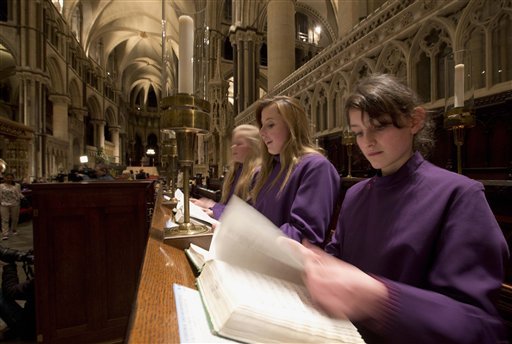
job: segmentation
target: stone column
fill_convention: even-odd
[[[343,37],[358,23],[361,16],[361,12],[362,2],[360,1],[347,0],[343,0],[338,2],[338,17],[339,37]],[[366,3],[364,6],[364,11],[366,8]]]
[[[289,75],[295,70],[295,6],[293,0],[281,0],[277,1],[269,1],[267,9],[267,35],[268,69],[268,90],[271,91],[275,86]]]
[[[68,109],[68,107],[71,102],[69,97],[65,95],[50,95],[49,99],[53,104],[53,136],[64,141],[68,141],[69,139]]]
[[[95,119],[95,120],[90,121],[94,123],[94,144],[99,148],[105,148],[105,121],[104,121],[100,119]]]
[[[120,160],[120,139],[119,141],[120,126],[113,126],[109,128],[109,129],[112,135],[112,141],[114,145],[114,162],[119,164]]]
[[[105,147],[105,137],[104,135],[105,121],[101,120],[100,119],[97,123],[97,129],[98,147],[103,148]]]
[[[98,148],[104,148],[105,144],[103,143],[105,142],[104,131],[105,121],[98,119],[91,119],[91,124],[93,124],[94,132],[94,145]]]
[[[234,46],[234,56],[236,72],[234,73],[235,79],[235,93],[237,112],[241,112],[258,99],[259,94],[257,85],[259,66],[259,49],[262,40],[261,35],[257,33],[255,29],[251,28],[237,28],[230,36],[230,40]]]

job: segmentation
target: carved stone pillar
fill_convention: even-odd
[[[230,34],[230,40],[234,46],[235,78],[234,82],[235,90],[235,104],[237,113],[242,111],[257,100],[259,95],[257,83],[259,74],[259,49],[262,39],[261,34],[257,33],[255,28],[242,28],[238,27]]]
[[[338,17],[339,37],[343,37],[358,23],[360,19],[364,14],[360,13],[363,11],[366,11],[366,4],[360,1],[342,1],[338,3]]]
[[[68,107],[71,102],[69,97],[65,95],[56,95],[50,95],[49,99],[53,104],[53,137],[66,141],[68,141],[69,138]]]
[[[112,135],[112,141],[114,145],[114,160],[115,164],[120,162],[120,139],[119,141],[120,126],[111,126],[109,129]]]
[[[44,111],[47,100],[44,91],[45,86],[48,82],[47,78],[38,73],[33,72],[31,68],[27,68],[23,71],[17,71],[16,76],[19,81],[19,115],[15,120],[34,129],[35,139],[34,149],[32,150],[30,159],[33,163],[30,167],[30,175],[34,176],[38,179],[41,177],[46,177],[48,173],[46,154],[47,135],[46,132],[46,119]]]
[[[291,74],[295,69],[295,7],[294,0],[282,0],[278,1],[269,1],[267,9],[267,47],[268,57],[268,91],[272,90],[277,84]]]
[[[91,122],[93,124],[94,132],[94,143],[96,147],[100,148],[104,148],[105,144],[104,130],[105,122],[104,120],[94,119],[92,119]]]

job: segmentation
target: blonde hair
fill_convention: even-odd
[[[233,160],[231,161],[230,166],[224,180],[222,191],[222,196],[220,202],[224,204],[227,202],[232,184],[233,184],[236,172],[242,165],[242,170],[234,190],[234,194],[244,200],[248,200],[250,195],[250,190],[252,183],[253,177],[259,166],[261,161],[260,156],[261,147],[259,130],[255,125],[243,124],[236,127],[235,128],[232,133],[232,137],[239,133],[251,148],[242,164]]]
[[[279,156],[281,168],[272,185],[276,182],[284,172],[286,175],[280,187],[279,193],[283,190],[287,183],[294,168],[299,162],[301,157],[307,154],[322,154],[322,151],[316,147],[313,142],[310,130],[310,124],[304,109],[297,99],[286,96],[276,96],[276,97],[260,100],[256,109],[256,120],[261,129],[262,125],[262,113],[265,108],[275,105],[279,113],[282,117],[288,127],[290,135],[288,139],[285,143]],[[273,157],[266,148],[262,150],[262,166],[252,193],[252,198],[255,202],[263,186],[269,177],[273,167],[274,155]]]

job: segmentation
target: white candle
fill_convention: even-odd
[[[194,37],[194,24],[193,19],[189,16],[183,15],[179,17],[179,61],[178,92],[180,93],[193,94],[193,59]]]
[[[454,89],[454,107],[463,107],[464,105],[464,64],[457,64],[455,66]]]

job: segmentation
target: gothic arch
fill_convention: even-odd
[[[399,41],[394,40],[384,47],[384,48],[380,53],[376,65],[376,70],[383,73],[387,73],[395,75],[404,80],[407,80],[407,62],[408,50],[404,43]]]
[[[313,100],[312,102],[313,95],[311,91],[307,90],[304,92],[298,97],[299,101],[305,110],[307,115],[310,122],[312,121],[312,108]]]
[[[52,56],[47,59],[47,65],[48,72],[50,79],[50,83],[49,88],[52,93],[61,94],[67,93],[66,91],[64,78],[58,60]]]
[[[360,79],[361,79],[371,74],[375,71],[375,61],[369,58],[363,57],[358,60],[354,65],[350,76],[350,80],[349,84],[353,85],[354,84]]]
[[[331,129],[340,127],[344,127],[344,119],[343,112],[346,95],[348,91],[348,82],[345,74],[341,73],[335,73],[331,81],[331,85],[329,93],[329,112],[329,128]]]
[[[87,101],[87,105],[88,113],[91,119],[101,120],[103,117],[100,104],[96,96],[94,95],[93,95],[89,97]]]
[[[512,51],[512,42],[509,37],[512,37],[512,6],[507,7],[506,2],[492,3],[484,1],[472,1],[464,10],[460,19],[455,40],[457,49],[462,49],[471,51],[472,76],[474,76],[473,83],[476,89],[485,87],[489,88],[498,83],[512,79],[512,63],[510,60],[510,54]]]
[[[314,19],[320,23],[325,30],[328,37],[328,44],[330,44],[336,40],[337,36],[336,31],[337,33],[337,28],[333,29],[333,28],[328,21],[328,15],[322,15],[310,6],[304,3],[296,2],[296,12],[301,12]],[[332,8],[328,8],[327,11],[332,11]]]
[[[444,97],[444,87],[443,82],[444,68],[444,64],[443,60],[452,50],[455,32],[455,27],[449,22],[440,18],[433,18],[421,26],[417,32],[411,44],[411,53],[409,57],[408,66],[409,83],[423,100],[428,103],[440,98]]]
[[[82,101],[81,88],[77,79],[76,78],[72,78],[69,83],[69,94],[71,101],[71,106],[75,108],[81,108],[82,104]]]
[[[312,104],[312,113],[311,124],[314,125],[315,130],[314,131],[318,133],[324,131],[329,128],[327,126],[328,107],[329,99],[328,100],[329,90],[329,85],[325,83],[318,83],[315,88],[313,95]]]
[[[117,116],[116,116],[114,108],[111,106],[110,106],[106,109],[105,114],[105,119],[106,123],[110,126],[116,126],[118,125]]]

